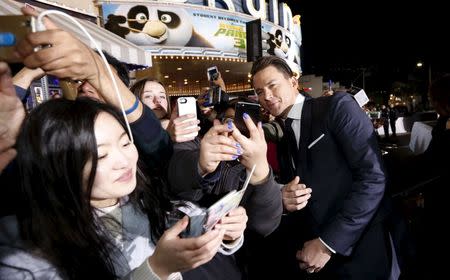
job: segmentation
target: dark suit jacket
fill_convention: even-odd
[[[346,93],[337,93],[332,96],[314,99],[306,98],[303,107],[301,121],[300,141],[296,167],[296,172],[302,182],[312,189],[312,195],[306,208],[288,215],[287,219],[296,220],[304,234],[302,242],[319,237],[338,253],[332,259],[341,257],[345,259],[340,263],[348,266],[354,260],[352,256],[356,254],[360,260],[366,258],[372,258],[377,250],[386,248],[385,239],[381,230],[376,234],[367,234],[371,225],[375,224],[374,217],[384,196],[385,186],[385,176],[381,156],[373,127],[369,119],[359,106],[352,96]],[[362,244],[369,244],[370,250],[364,245],[364,251],[353,252]],[[322,138],[312,145],[311,144],[323,134]],[[363,271],[365,267],[359,267],[358,271]],[[374,267],[366,267],[371,272]],[[288,181],[293,178],[283,178]]]

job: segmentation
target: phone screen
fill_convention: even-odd
[[[244,136],[249,137],[250,135],[246,125],[243,119],[243,113],[247,113],[251,118],[256,126],[261,119],[260,114],[260,105],[255,103],[242,102],[238,102],[235,106],[235,114],[234,123],[235,125]]]

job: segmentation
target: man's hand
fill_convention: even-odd
[[[26,38],[18,43],[15,49],[18,56],[22,59],[25,66],[31,69],[40,68],[47,74],[55,76],[59,78],[69,78],[75,80],[88,80],[92,85],[99,84],[97,58],[98,56],[88,47],[69,33],[60,29],[52,22],[47,18],[43,18],[45,31],[31,33],[27,34]],[[29,7],[23,7],[22,12],[26,15],[38,16],[37,12]],[[36,52],[35,49],[42,46],[44,46]]]
[[[289,212],[291,212],[302,209],[308,204],[308,200],[311,196],[312,189],[306,187],[306,185],[300,183],[300,179],[297,175],[294,179],[282,188],[282,193],[283,205],[285,209]]]
[[[112,80],[100,56],[71,34],[58,28],[50,19],[44,18],[45,31],[31,33],[27,35],[25,39],[18,43],[16,47],[16,55],[23,60],[26,67],[33,69],[40,67],[47,74],[55,76],[62,79],[67,79],[87,82],[95,88],[105,101],[119,109],[121,108],[119,100],[114,89]],[[123,103],[125,109],[130,108],[135,104],[136,97],[129,90],[120,80],[114,70],[113,73],[113,78],[117,83],[118,87]],[[131,113],[127,115],[128,122],[133,122],[139,119],[143,110],[142,103],[138,102],[138,108]],[[23,7],[22,11],[24,15],[38,16],[38,13],[30,7]],[[35,48],[45,46],[36,52]]]
[[[319,238],[318,238],[305,242],[302,249],[297,252],[296,256],[299,261],[299,265],[302,270],[306,270],[309,273],[319,272],[326,264],[330,260],[332,253],[322,242]]]

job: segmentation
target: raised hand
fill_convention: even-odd
[[[308,202],[308,200],[311,196],[312,189],[306,187],[306,185],[300,183],[300,179],[297,175],[292,181],[285,185],[282,189],[282,193],[283,205],[285,209],[289,212],[291,212],[302,209],[305,207]]]
[[[87,80],[92,84],[94,83],[99,84],[97,73],[97,55],[88,47],[69,33],[60,29],[48,18],[43,18],[45,31],[36,32],[28,34],[25,39],[18,43],[16,47],[16,54],[22,59],[25,66],[31,69],[40,68],[48,74],[53,75],[59,78],[69,78],[75,80]],[[28,6],[22,8],[22,12],[26,15],[37,16],[37,12]],[[45,46],[36,52],[35,48]]]
[[[262,124],[260,123],[256,126],[248,114],[244,113],[243,119],[250,133],[250,139],[241,134],[239,130],[234,126],[232,135],[235,140],[241,145],[244,151],[240,160],[241,163],[245,166],[247,170],[251,170],[254,164],[256,167],[252,177],[250,181],[251,184],[257,184],[262,182],[268,177],[269,173],[269,165],[267,159],[267,144],[264,137],[264,132],[262,128]]]
[[[46,30],[28,34],[25,39],[20,42],[16,45],[16,55],[22,60],[26,67],[34,69],[39,67],[48,74],[62,79],[79,80],[87,82],[95,88],[106,102],[120,109],[120,103],[118,99],[109,74],[100,56],[71,34],[58,28],[49,18],[43,18]],[[124,108],[131,108],[135,102],[135,97],[129,90],[120,80],[113,70],[114,79],[117,83],[123,102]],[[127,115],[127,119],[131,122],[137,121],[142,113],[142,104],[139,102],[137,110]],[[21,9],[25,15],[38,16],[38,12],[27,6]],[[35,48],[45,46],[36,52]]]
[[[210,173],[214,172],[221,161],[226,161],[235,160],[243,152],[241,146],[237,142],[223,134],[231,132],[233,128],[231,123],[222,125],[215,119],[214,125],[204,136],[201,142],[200,154],[199,161],[199,166],[201,170],[202,176]]]
[[[200,130],[200,127],[197,125],[201,122],[194,117],[196,116],[191,114],[180,116],[178,116],[178,108],[176,105],[172,111],[170,120],[166,130],[169,134],[173,142],[179,143],[193,140],[196,136],[189,135]]]
[[[187,238],[183,239],[178,236],[185,229],[188,224],[188,219],[186,216],[165,232],[156,245],[154,253],[148,260],[149,263],[152,269],[160,278],[165,279],[172,273],[186,271],[197,267],[211,260],[218,250],[222,242],[225,230],[211,230],[200,236],[195,238]]]

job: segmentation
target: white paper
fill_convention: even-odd
[[[357,92],[354,96],[355,99],[359,105],[361,107],[368,103],[369,101],[369,99],[366,94],[364,90],[362,88],[361,90]]]

